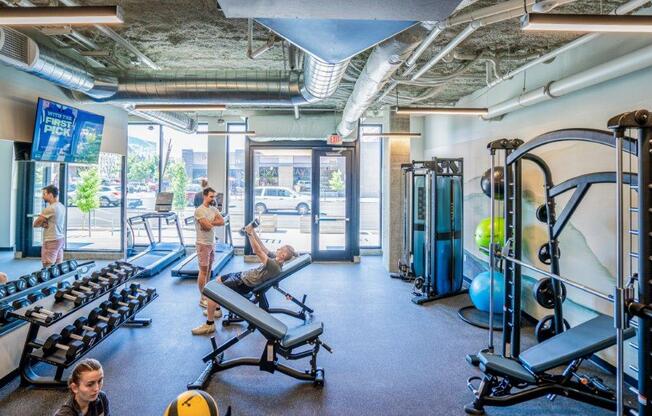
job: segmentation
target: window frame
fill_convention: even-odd
[[[379,238],[379,245],[364,245],[360,244],[360,249],[382,249],[383,233],[383,213],[382,209],[383,201],[383,192],[382,192],[384,184],[383,171],[384,152],[382,139],[381,137],[379,144],[380,144],[379,167],[380,189],[379,212],[379,228],[378,232]],[[383,124],[379,123],[360,123],[359,128],[360,133],[364,127],[375,127],[379,128],[379,132],[383,133]],[[364,157],[362,148],[363,146],[361,141],[360,146],[360,158]],[[360,165],[360,171],[362,168],[362,162]],[[360,196],[360,206],[362,202]],[[360,232],[362,231],[360,227]]]

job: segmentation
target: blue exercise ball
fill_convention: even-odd
[[[489,312],[490,276],[489,270],[476,275],[471,284],[469,289],[469,293],[472,303],[477,309],[485,312]],[[504,297],[504,278],[501,272],[494,271],[494,280],[493,307],[494,313],[503,313]]]

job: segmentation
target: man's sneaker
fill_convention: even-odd
[[[216,309],[214,313],[214,319],[218,319],[222,317],[222,310],[220,309]],[[207,314],[208,312],[206,308],[204,311],[203,309],[203,314],[204,316],[208,316]]]
[[[191,331],[193,335],[203,335],[210,334],[215,332],[215,325],[213,324],[210,325],[206,323],[205,323],[195,328]]]
[[[202,298],[199,303],[199,306],[203,308],[207,308],[207,300],[204,298]]]

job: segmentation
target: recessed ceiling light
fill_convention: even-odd
[[[77,7],[14,7],[0,8],[0,25],[16,26],[21,25],[35,25],[39,26],[56,25],[82,25],[105,24],[119,24],[124,23],[121,6],[79,6]]]
[[[482,116],[488,113],[488,108],[473,108],[451,107],[396,107],[396,114],[431,114],[454,115],[474,115]]]
[[[525,15],[521,23],[522,30],[531,31],[557,31],[580,32],[611,32],[652,33],[652,16],[640,15],[595,15],[573,14],[552,14],[530,13]]]

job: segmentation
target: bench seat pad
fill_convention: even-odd
[[[494,354],[484,352],[480,352],[478,355],[480,362],[480,369],[484,372],[494,375],[513,378],[519,380],[533,384],[536,383],[536,378],[525,368],[517,361]]]
[[[289,329],[286,335],[281,342],[281,345],[286,348],[290,348],[296,345],[300,344],[305,341],[313,339],[317,337],[323,333],[323,323],[319,322],[307,324],[293,328]]]

